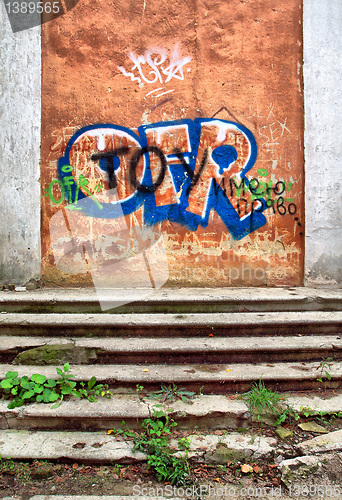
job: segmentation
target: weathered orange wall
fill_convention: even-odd
[[[246,178],[256,178],[274,188],[277,182],[285,182],[285,193],[277,194],[282,186],[259,197],[276,200],[263,213],[267,220],[266,224],[240,239],[234,239],[220,216],[212,209],[207,226],[193,230],[169,218],[153,226],[152,232],[138,243],[138,253],[162,233],[165,237],[170,286],[262,286],[301,285],[303,276],[304,210],[302,47],[301,2],[272,0],[172,1],[150,0],[117,2],[82,0],[67,14],[42,26],[42,163],[41,168],[42,198],[42,268],[46,283],[62,285],[91,285],[91,261],[103,264],[107,259],[119,256],[113,241],[103,236],[117,231],[119,246],[138,227],[145,226],[143,206],[124,218],[126,226],[114,219],[94,219],[77,209],[68,212],[68,200],[56,204],[61,195],[56,163],[64,154],[69,140],[82,127],[97,124],[114,124],[137,132],[138,126],[183,119],[213,118],[243,125],[253,134],[257,145],[257,159]],[[229,181],[243,166],[248,144],[244,135],[237,131],[219,143],[212,121],[201,136],[195,169],[197,173],[206,148],[210,158],[192,192],[192,213],[201,213],[207,180],[214,176],[218,186],[229,186]],[[80,190],[87,194],[91,191],[100,204],[112,201],[107,174],[90,159],[91,154],[98,152],[96,139],[88,136],[75,146],[70,157],[71,175],[77,180],[82,173],[88,182]],[[238,158],[229,170],[219,173],[211,160],[212,150],[222,144],[235,146]],[[149,139],[149,145],[156,144],[166,154],[176,146],[182,151],[186,142],[183,132],[176,132],[171,128],[167,137]],[[56,266],[51,246],[50,228],[61,255],[70,249],[68,240],[86,252],[86,263],[82,262],[82,250],[69,253],[64,266]],[[118,191],[120,199],[134,192],[128,177],[129,157],[122,159]],[[163,205],[164,197],[175,200],[168,170],[164,181],[155,193],[156,204]],[[145,56],[140,61],[141,70],[146,80],[157,78],[147,60],[149,53],[159,69],[158,81],[148,84],[133,65],[132,57]],[[180,70],[169,76],[161,72],[160,53],[165,55],[164,70],[171,62],[180,62]],[[246,203],[227,190],[226,195],[243,218]],[[106,151],[128,144],[107,135]],[[154,181],[160,171],[155,155],[151,154]],[[91,251],[85,244],[90,232],[96,242]],[[246,192],[247,212],[251,209],[251,192]],[[137,168],[138,179],[142,168],[142,159]],[[56,222],[48,226],[54,213]],[[129,258],[124,265],[130,268]]]

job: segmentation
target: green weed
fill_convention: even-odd
[[[171,483],[171,485],[177,484],[178,485],[183,485],[187,483],[190,475],[188,462],[186,458],[180,457],[170,454],[163,450],[156,450],[155,453],[148,455],[148,465],[154,469],[158,481],[166,481]]]
[[[136,433],[130,430],[129,430],[127,426],[125,426],[125,421],[122,421],[122,428],[116,429],[115,428],[107,432],[107,434],[121,435],[124,439],[131,437],[136,437]]]
[[[322,410],[319,411],[311,408],[307,406],[305,407],[301,406],[300,410],[301,412],[306,418],[313,417],[319,421],[322,425],[329,423],[329,424],[333,423],[336,418],[342,418],[342,412],[336,412],[332,413],[326,412]]]
[[[297,421],[300,419],[300,415],[292,408],[290,407],[285,408],[282,413],[280,413],[275,423],[275,426],[279,426],[283,424],[285,421],[289,420],[293,420]]]
[[[332,358],[328,358],[330,357],[327,358],[322,360],[317,368],[317,370],[320,370],[320,374],[316,381],[323,382],[323,377],[325,376],[327,380],[331,380],[331,376],[330,371],[329,371],[332,365]]]
[[[179,388],[173,383],[169,385],[162,384],[160,390],[149,394],[149,397],[159,400],[161,402],[173,402],[179,399],[185,403],[192,404],[191,399],[196,394],[192,391],[188,391],[184,388]]]
[[[13,470],[15,466],[15,462],[10,458],[8,457],[4,459],[3,459],[0,454],[0,469],[2,472],[9,471]]]
[[[188,450],[190,446],[190,442],[189,437],[182,437],[184,438],[180,438],[178,442],[178,446],[180,450]]]
[[[11,409],[33,402],[44,403],[55,403],[50,407],[53,409],[57,408],[63,400],[64,396],[73,395],[80,398],[86,398],[91,402],[96,401],[96,396],[104,396],[109,397],[113,394],[108,390],[108,386],[103,384],[97,384],[94,376],[88,381],[87,385],[83,382],[78,383],[73,380],[74,375],[67,373],[70,369],[69,363],[66,363],[63,368],[55,368],[58,375],[57,380],[51,379],[47,379],[44,375],[38,374],[34,374],[30,377],[26,376],[18,377],[18,371],[8,371],[5,379],[1,380],[0,387],[3,399],[11,399],[8,408]]]
[[[172,485],[176,484],[180,485],[185,484],[189,481],[190,473],[187,451],[190,445],[188,438],[183,438],[179,440],[179,449],[185,450],[185,456],[178,456],[170,450],[169,445],[172,429],[178,425],[168,414],[153,407],[153,412],[151,417],[144,420],[142,426],[145,432],[135,439],[133,451],[141,451],[147,454],[148,460],[148,465],[152,467],[159,481],[168,481]]]
[[[113,469],[114,473],[118,475],[119,476],[120,476],[121,470],[121,469],[123,466],[117,463],[116,463],[114,464],[113,465]],[[112,463],[112,460],[111,461]]]
[[[164,412],[153,407],[153,413],[151,417],[146,419],[141,423],[144,430],[144,434],[138,437],[135,441],[133,451],[137,451],[137,450],[145,452],[152,453],[159,448],[166,448],[168,443],[168,438],[171,433],[171,429],[177,425],[175,421],[169,417],[168,413],[164,413]]]
[[[86,398],[90,402],[97,402],[97,397],[102,396],[109,398],[113,395],[109,388],[108,384],[101,384],[97,383],[97,379],[94,375],[87,383],[83,382],[79,382],[79,388],[73,390],[73,395],[79,398]]]

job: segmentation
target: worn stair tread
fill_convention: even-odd
[[[139,289],[135,288],[138,292],[144,293],[149,292],[148,296],[143,298],[142,301],[146,302],[158,300],[159,301],[168,301],[189,300],[194,301],[213,300],[230,300],[234,301],[263,300],[300,300],[304,299],[315,300],[313,299],[327,300],[334,298],[342,299],[342,289],[338,287],[334,289],[330,288],[294,287],[279,287],[275,288],[255,287],[214,287],[216,288],[184,287],[181,288],[174,287],[170,288],[148,289],[143,288]],[[101,289],[96,290],[93,288],[43,288],[34,290],[22,292],[10,291],[0,291],[0,303],[13,302],[24,302],[31,301],[40,303],[61,300],[65,301],[71,299],[78,302],[85,301],[97,303],[99,297],[102,293]],[[113,289],[123,295],[130,297],[132,290],[124,289]]]
[[[115,354],[124,353],[188,353],[211,352],[234,352],[238,351],[257,352],[270,351],[268,352],[303,350],[307,351],[326,350],[342,350],[342,335],[299,335],[283,337],[277,336],[257,337],[251,338],[247,343],[245,338],[237,337],[191,337],[159,338],[157,342],[151,338],[115,338],[92,337],[87,339],[76,337],[37,337],[1,336],[0,352],[4,353],[16,350],[25,350],[37,347],[51,345],[64,345],[72,343],[76,347],[81,347],[91,349],[98,349],[103,352]]]
[[[147,289],[148,288],[134,289],[138,292],[150,294],[140,300],[145,302],[154,301],[170,301],[189,300],[193,301],[216,300],[248,301],[271,300],[275,301],[282,300],[299,300],[306,299],[313,300],[318,299],[322,301],[334,298],[342,300],[342,290],[337,286],[334,290],[331,286],[327,288],[299,287],[279,287],[275,288],[255,287],[224,287],[206,288],[194,287]],[[12,302],[36,302],[41,303],[55,301],[66,301],[70,299],[74,301],[81,302],[87,301],[97,303],[98,299],[102,295],[106,296],[107,290],[104,293],[101,289],[87,288],[43,288],[30,291],[21,292],[11,291],[0,291],[0,304]],[[131,297],[132,289],[113,289],[123,296]]]
[[[72,365],[68,373],[73,374],[76,381],[88,380],[94,375],[98,381],[118,384],[159,383],[171,381],[177,383],[184,383],[256,381],[262,378],[265,382],[269,380],[275,381],[290,380],[316,380],[320,374],[318,362],[279,362],[277,363],[266,363],[250,364],[246,363],[226,364],[217,364],[149,365],[124,364],[120,365]],[[0,368],[0,379],[5,378],[7,371],[17,371],[20,377],[25,375],[29,376],[38,372],[48,378],[57,379],[56,366],[33,366],[2,364]],[[340,380],[342,376],[342,363],[336,362],[331,362],[329,372],[332,380]]]
[[[133,440],[125,441],[101,431],[90,432],[72,431],[62,432],[30,431],[6,430],[2,432],[0,447],[0,453],[15,459],[39,459],[56,460],[61,458],[93,463],[102,462],[117,462],[126,463],[147,460],[147,456],[140,452],[133,453]],[[274,452],[278,440],[273,437],[259,435],[255,430],[252,434],[244,436],[238,433],[232,433],[228,435],[218,436],[214,434],[205,433],[200,436],[193,435],[189,437],[189,457],[194,462],[203,462],[205,452],[213,453],[221,441],[227,447],[241,451],[246,449],[250,450],[247,456],[257,459]],[[170,446],[177,449],[179,441],[171,436]]]
[[[0,416],[6,416],[7,418],[15,416],[20,419],[27,417],[46,418],[48,419],[54,417],[64,418],[113,419],[123,420],[134,419],[142,419],[150,417],[154,406],[160,404],[158,400],[148,397],[140,397],[134,394],[115,394],[109,399],[103,397],[99,397],[97,403],[91,403],[87,400],[74,398],[69,400],[63,401],[58,408],[51,409],[51,404],[34,403],[22,406],[18,408],[12,409],[7,409],[8,401],[0,400]],[[226,413],[233,414],[240,418],[248,412],[248,407],[242,400],[238,400],[233,394],[231,397],[220,395],[203,395],[196,396],[191,400],[192,404],[184,403],[180,400],[167,404],[161,405],[166,409],[172,408],[174,415],[186,414],[189,416],[198,417],[206,415],[212,415],[215,413]]]
[[[111,399],[99,398],[96,404],[74,398],[64,401],[57,409],[51,409],[51,404],[43,404],[35,403],[12,409],[7,409],[8,401],[0,401],[0,429],[20,429],[81,430],[94,430],[120,428],[124,425],[132,429],[141,429],[142,420],[151,416],[153,412],[153,407],[157,405],[159,409],[163,406],[164,411],[172,410],[173,417],[177,420],[178,428],[191,429],[198,427],[210,429],[225,428],[238,429],[249,425],[247,405],[241,400],[236,399],[235,394],[230,397],[218,395],[203,395],[194,397],[191,404],[184,403],[180,400],[167,404],[161,405],[158,400],[148,397],[143,398],[133,394],[115,394]]]
[[[60,458],[77,460],[81,459],[85,461],[95,462],[110,461],[137,461],[146,460],[146,456],[140,452],[132,453],[132,444],[124,441],[119,440],[112,436],[108,436],[105,432],[93,432],[57,431],[51,432],[45,431],[1,430],[0,453],[2,457],[10,457],[14,459],[24,460],[31,459],[40,459],[55,460]]]
[[[203,327],[217,326],[221,327],[230,326],[253,326],[257,323],[259,325],[282,325],[323,324],[328,323],[339,324],[342,332],[342,311],[294,311],[290,312],[257,312],[234,313],[158,314],[137,314],[133,313],[121,314],[70,314],[60,314],[56,313],[46,314],[1,313],[0,318],[0,327],[13,326],[44,326],[52,328],[80,326],[84,328],[105,327],[123,327],[128,328],[132,327],[165,326],[190,327],[196,326]]]
[[[52,404],[32,403],[13,409],[7,409],[8,401],[0,400],[0,417],[16,417],[20,419],[28,417],[50,418],[54,417],[67,418],[98,418],[110,419],[115,418],[119,420],[140,419],[148,418],[152,413],[153,407],[157,405],[159,409],[168,410],[172,409],[172,414],[174,418],[187,416],[196,417],[221,413],[227,413],[239,419],[247,417],[248,405],[237,394],[217,395],[195,395],[191,400],[191,404],[179,400],[168,403],[163,403],[151,397],[133,394],[115,394],[110,399],[99,397],[97,403],[91,403],[86,399],[73,398],[63,401],[58,408],[51,409]],[[326,396],[314,394],[310,395],[293,392],[278,393],[285,406],[289,406],[301,414],[307,407],[313,411],[330,414],[342,412],[342,393],[332,394]]]
[[[78,430],[86,427],[92,429],[110,429],[122,427],[122,420],[128,428],[141,429],[141,421],[152,414],[154,406],[158,404],[158,409],[165,411],[172,409],[172,416],[178,422],[179,428],[192,428],[196,427],[212,429],[223,428],[237,429],[250,425],[250,415],[247,403],[234,394],[220,395],[195,395],[190,405],[179,400],[169,403],[161,403],[157,400],[150,397],[134,394],[116,394],[110,399],[98,398],[97,404],[74,398],[65,401],[57,408],[51,410],[51,404],[43,404],[35,403],[12,409],[7,409],[8,401],[0,400],[0,429],[61,429],[66,430],[74,428]],[[308,396],[301,393],[278,393],[285,407],[289,406],[302,415],[307,407],[312,411],[321,412],[331,414],[342,412],[342,393],[326,395],[326,396],[314,394]]]

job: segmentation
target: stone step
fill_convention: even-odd
[[[110,407],[108,401],[106,407],[101,409],[102,401],[97,403],[82,402],[77,408],[72,402],[64,402],[57,410],[48,410],[42,405],[31,405],[11,411],[12,417],[8,417],[8,428],[1,430],[0,456],[21,460],[55,460],[66,459],[79,462],[104,463],[129,463],[146,460],[146,456],[140,452],[132,453],[133,442],[122,436],[108,430],[130,428],[141,431],[141,420],[151,416],[152,404],[138,400],[121,401],[117,398]],[[181,423],[188,422],[193,418],[197,418],[199,434],[193,433],[190,438],[189,458],[194,462],[199,461],[209,463],[220,462],[215,450],[219,446],[246,453],[245,459],[256,460],[275,457],[274,453],[279,453],[280,440],[273,437],[259,436],[258,427],[251,427],[252,422],[246,405],[243,401],[235,399],[235,396],[198,396],[190,406],[178,401],[171,405],[175,410],[171,415],[177,423],[176,430],[184,428],[194,431],[196,427],[184,427]],[[331,414],[342,412],[342,394],[325,398],[316,396],[309,400],[311,410]],[[307,397],[300,394],[293,394],[284,398],[285,406],[290,405],[303,416],[307,410]],[[323,435],[331,444],[329,449],[340,450],[342,430]],[[309,449],[315,446],[320,452],[325,450],[320,436],[301,443],[297,448]],[[66,425],[62,430],[56,427],[53,431],[37,427],[37,422],[40,418],[40,426],[47,422],[50,417],[52,426],[59,421],[61,426]],[[120,416],[126,416],[126,425],[119,423],[118,427],[113,425]],[[203,432],[201,425],[211,417],[211,426]],[[70,423],[78,423],[78,431],[70,430]],[[169,445],[177,447],[176,434]],[[24,430],[19,427],[24,423],[33,428]],[[171,407],[164,404],[158,407],[165,411]],[[90,430],[94,422],[98,430]],[[229,432],[217,433],[218,428]],[[243,433],[233,432],[240,429],[244,429]],[[210,429],[216,429],[215,433],[210,433]],[[10,424],[19,426],[10,428]],[[131,426],[135,418],[135,426]],[[294,456],[298,453],[294,448]],[[4,409],[0,407],[1,415]],[[18,415],[21,411],[21,421]],[[3,414],[0,422],[4,421]],[[184,420],[187,413],[188,419]]]
[[[115,337],[128,336],[163,337],[176,336],[181,337],[187,334],[195,336],[201,336],[210,334],[221,336],[282,334],[286,335],[309,334],[316,333],[323,334],[342,333],[342,311],[325,312],[319,311],[292,312],[228,313],[150,314],[110,314],[106,313],[98,314],[60,314],[56,313],[44,314],[5,313],[0,314],[0,330],[2,335],[74,336],[84,337],[94,335]]]
[[[0,401],[0,429],[53,430],[83,430],[90,431],[122,428],[122,422],[131,429],[141,429],[142,420],[151,416],[154,406],[160,404],[158,400],[140,395],[134,394],[116,394],[110,399],[99,397],[97,402],[91,403],[87,400],[82,400],[74,398],[62,402],[58,408],[51,410],[51,404],[30,404],[14,409],[7,409],[8,401]],[[161,405],[165,411],[172,409],[179,428],[193,429],[199,426],[210,429],[223,428],[230,428],[235,429],[249,426],[248,407],[242,400],[238,400],[234,394],[229,397],[221,395],[203,395],[194,397],[191,404],[184,403],[180,400]]]
[[[98,381],[108,383],[117,393],[135,389],[137,384],[144,386],[145,390],[158,390],[162,383],[173,383],[184,386],[188,389],[217,394],[238,391],[245,391],[249,389],[251,383],[257,381],[261,378],[270,386],[279,391],[330,388],[334,389],[341,386],[342,378],[342,363],[334,360],[329,367],[330,380],[325,377],[323,383],[317,380],[321,374],[318,362],[281,362],[252,364],[248,363],[160,365],[145,364],[141,365],[134,364],[112,365],[72,365],[69,373],[74,375],[76,381],[87,381],[94,375]],[[4,379],[8,371],[17,371],[20,377],[24,375],[30,376],[38,372],[48,378],[58,379],[55,366],[14,366],[10,364],[1,364],[0,369],[0,379]]]
[[[179,399],[168,403],[161,403],[149,394],[117,394],[108,399],[99,397],[97,402],[91,403],[87,401],[74,398],[63,401],[58,408],[51,409],[51,404],[30,404],[14,409],[7,409],[8,401],[0,400],[0,429],[33,430],[71,430],[94,431],[124,428],[139,430],[143,420],[151,416],[156,405],[165,412],[172,410],[172,416],[177,423],[177,429],[194,429],[198,428],[213,429],[240,429],[250,427],[252,423],[251,416],[246,402],[235,394],[219,395],[195,395],[191,400],[191,404],[183,402]],[[300,393],[280,394],[285,408],[289,406],[302,416],[308,408],[312,413],[325,413],[329,415],[337,414],[342,411],[342,395],[341,391],[337,394],[330,394],[326,396],[318,395],[307,396]]]
[[[51,432],[43,431],[1,430],[0,453],[2,457],[11,457],[12,459],[25,460],[43,459],[48,460],[57,460],[62,458],[77,461],[96,463],[109,462],[129,463],[141,461],[146,461],[146,455],[140,452],[132,453],[132,444],[128,442],[118,440],[108,435],[104,432],[75,432],[59,431]]]
[[[23,292],[0,292],[0,311],[23,313],[102,313],[100,302],[105,310],[112,305],[113,297],[118,297],[127,304],[111,310],[111,313],[188,313],[249,312],[308,311],[340,311],[342,307],[342,289],[318,289],[302,287],[296,288],[222,288],[208,289],[194,288],[147,290],[114,290],[110,294],[92,289],[41,289]]]
[[[109,338],[99,337],[85,338],[2,336],[0,347],[0,362],[5,363],[14,362],[23,365],[35,364],[39,365],[52,364],[57,365],[67,362],[79,364],[92,364],[165,363],[170,364],[193,363],[246,363],[255,361],[262,362],[289,361],[304,361],[325,359],[329,357],[336,360],[342,360],[342,335],[315,335],[301,336],[281,336],[254,337],[246,341],[245,337],[191,337],[159,338],[157,342],[151,338],[140,337],[126,338]]]
[[[57,460],[64,459],[85,463],[130,463],[147,461],[147,456],[141,452],[132,452],[133,442],[119,439],[104,432],[78,432],[70,431],[66,432],[56,431],[51,433],[46,431],[30,431],[4,430],[1,437],[0,452],[5,456],[21,460],[35,459],[40,460]],[[218,461],[221,462],[224,456],[218,457],[219,450],[224,447],[234,453],[252,461],[273,457],[278,443],[276,438],[260,436],[255,430],[252,434],[243,435],[236,433],[220,436],[214,434],[190,435],[188,457],[193,463],[200,462],[214,463]],[[171,448],[178,449],[177,440],[173,439],[170,444]]]

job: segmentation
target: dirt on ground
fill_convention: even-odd
[[[3,469],[0,479],[0,496],[16,495],[28,498],[35,495],[130,495],[146,493],[159,490],[159,497],[163,488],[165,493],[182,489],[190,491],[192,484],[194,493],[203,484],[210,484],[215,490],[228,484],[228,489],[240,485],[241,481],[249,485],[253,484],[265,488],[271,489],[280,485],[279,471],[276,464],[250,464],[253,470],[248,474],[249,478],[244,478],[245,473],[241,472],[241,464],[230,464],[226,466],[195,465],[192,469],[190,482],[186,485],[175,486],[176,490],[168,483],[160,483],[156,481],[154,474],[146,464],[93,466],[75,463],[54,463],[34,461],[30,463],[13,462],[7,461],[7,467]],[[49,477],[44,477],[44,470]]]
[[[176,497],[200,500],[204,499],[253,498],[271,499],[276,498],[342,498],[342,466],[338,462],[329,464],[329,468],[324,471],[325,476],[314,476],[295,483],[290,489],[282,482],[281,471],[278,465],[281,459],[289,458],[297,443],[315,436],[315,434],[300,429],[295,421],[283,425],[293,432],[293,436],[285,440],[290,456],[255,462],[241,461],[229,461],[225,465],[200,463],[190,464],[190,477],[188,483],[174,486],[167,482],[158,482],[153,471],[146,463],[126,464],[109,464],[97,465],[61,460],[57,462],[40,461],[36,460],[24,462],[3,458],[0,463],[0,498],[8,496],[18,496],[25,500],[35,495],[134,495]],[[261,427],[252,431],[261,435],[275,437],[275,427]],[[191,434],[200,434],[205,431],[173,431],[174,437],[185,437]],[[340,420],[324,424],[330,432],[340,427]],[[218,436],[231,432],[228,430],[211,431]],[[243,434],[250,431],[247,429],[240,429]],[[324,485],[324,491],[317,487]]]

